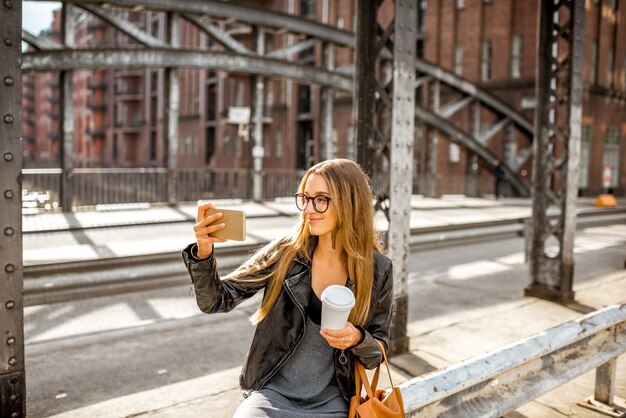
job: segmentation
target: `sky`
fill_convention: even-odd
[[[57,2],[23,1],[22,20],[22,26],[33,34],[38,35],[41,30],[49,28],[52,22],[52,11],[60,7],[61,3]]]

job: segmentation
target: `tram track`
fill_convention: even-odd
[[[189,284],[189,278],[183,264],[180,251],[142,255],[34,265],[24,267],[24,306],[30,306],[154,289]],[[411,251],[450,245],[458,245],[525,235],[529,218],[512,218],[492,221],[411,229],[410,244]],[[626,223],[626,209],[580,210],[576,221],[579,228],[616,223]],[[227,246],[219,248],[219,267],[221,273],[229,272],[236,267],[256,249],[266,243]]]

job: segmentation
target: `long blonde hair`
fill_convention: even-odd
[[[366,325],[370,309],[370,301],[374,275],[374,251],[382,252],[382,248],[374,230],[374,219],[373,196],[366,174],[355,162],[345,159],[335,159],[321,162],[310,168],[302,178],[298,191],[303,192],[308,179],[313,173],[323,177],[329,187],[331,199],[330,203],[336,215],[336,223],[331,235],[333,244],[339,239],[345,252],[344,260],[350,279],[354,284],[356,304],[349,317],[351,323],[362,326]],[[294,230],[290,235],[274,240],[260,250],[235,271],[223,279],[242,282],[255,282],[261,287],[266,285],[267,289],[261,306],[250,320],[256,324],[264,320],[275,304],[282,290],[283,283],[294,259],[299,257],[310,262],[309,246],[316,237],[311,235],[303,211]]]

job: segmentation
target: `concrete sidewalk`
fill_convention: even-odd
[[[622,267],[626,253],[626,224],[586,229],[577,239],[576,260],[576,303],[566,306],[522,296],[522,290],[528,281],[528,271],[520,252],[499,260],[476,260],[466,264],[450,261],[454,266],[444,273],[418,277],[410,275],[408,284],[418,299],[410,303],[418,303],[417,311],[409,322],[410,352],[391,359],[394,382],[398,384],[418,375],[438,369],[518,340],[573,319],[604,306],[626,302],[626,273]],[[107,400],[62,413],[61,417],[121,417],[143,415],[162,417],[202,417],[223,418],[230,417],[242,399],[237,383],[240,370],[237,366],[199,377]],[[577,402],[593,395],[595,370],[580,377],[506,415],[510,418],[576,417],[587,418],[604,416],[577,406]],[[626,363],[623,358],[618,363],[616,395],[626,399]],[[418,255],[425,259],[433,256],[426,250]]]

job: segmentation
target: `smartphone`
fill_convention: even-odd
[[[245,212],[236,210],[213,208],[207,210],[205,213],[205,217],[218,212],[223,214],[222,218],[216,221],[216,223],[225,223],[225,228],[213,233],[212,236],[224,239],[239,241],[244,241],[246,237],[246,217]]]

